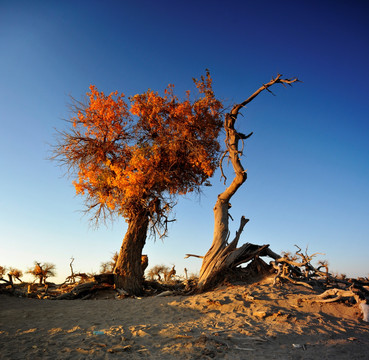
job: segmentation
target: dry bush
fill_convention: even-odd
[[[46,279],[49,277],[54,277],[55,275],[55,265],[51,263],[45,263],[41,265],[39,262],[35,261],[35,265],[33,269],[30,269],[26,272],[32,275],[37,279],[39,280],[39,284],[43,284],[42,283],[46,284]]]
[[[100,273],[104,274],[113,272],[118,258],[118,254],[119,253],[115,252],[110,260],[111,261],[103,262],[101,263],[100,268]]]
[[[167,266],[160,264],[162,265],[157,265],[152,268],[147,272],[147,276],[150,280],[154,281],[154,280],[162,282],[169,282],[173,279],[176,274],[175,266],[173,265],[172,269]]]
[[[21,282],[23,281],[20,279],[23,275],[23,272],[20,270],[16,268],[10,268],[9,273],[8,271],[8,275],[13,279],[16,279]]]
[[[150,280],[154,280],[161,281],[165,279],[165,274],[169,272],[170,271],[169,267],[166,266],[161,264],[162,265],[157,265],[152,268],[149,271],[148,269],[147,275]]]
[[[7,269],[5,268],[7,267],[0,266],[0,279],[2,279],[5,274]]]

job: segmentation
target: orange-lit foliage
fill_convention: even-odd
[[[8,272],[9,276],[10,276],[14,279],[16,279],[21,282],[23,280],[19,279],[23,276],[23,272],[20,270],[16,268],[10,268],[9,273]]]
[[[41,264],[36,261],[34,263],[35,265],[33,269],[29,269],[27,272],[32,275],[37,279],[38,278],[41,285],[43,281],[46,285],[46,279],[49,277],[54,277],[55,275],[55,265],[50,263],[45,263],[41,265]]]
[[[2,279],[6,272],[6,267],[0,266],[0,279]]]
[[[213,173],[217,165],[219,146],[217,138],[222,125],[220,112],[223,104],[214,97],[211,78],[208,72],[198,80],[194,79],[198,94],[196,99],[192,100],[189,90],[182,101],[174,94],[174,85],[169,85],[163,96],[151,90],[128,98],[128,104],[123,94],[119,95],[117,91],[107,95],[98,91],[95,86],[90,86],[87,105],[76,107],[76,116],[71,119],[73,126],[69,130],[60,133],[60,142],[56,149],[56,156],[63,161],[76,176],[74,183],[77,194],[85,195],[88,210],[94,211],[94,220],[109,213],[118,213],[129,221],[133,216],[144,209],[148,210],[151,221],[159,222],[168,215],[174,195],[187,193],[198,189]]]

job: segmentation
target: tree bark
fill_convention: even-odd
[[[142,251],[146,241],[149,219],[147,211],[142,211],[128,222],[128,229],[125,235],[114,270],[114,281],[117,288],[123,289],[132,295],[141,295],[143,291],[144,270],[141,264],[141,259]]]

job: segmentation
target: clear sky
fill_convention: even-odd
[[[269,244],[275,252],[294,250],[294,243],[313,252],[326,253],[320,257],[329,261],[331,270],[353,276],[367,276],[369,272],[369,105],[369,3],[363,0],[289,1],[188,1],[70,1],[0,1],[0,190],[0,265],[13,266],[26,271],[35,261],[55,263],[58,276],[54,281],[62,281],[69,273],[69,261],[73,255],[75,271],[97,272],[101,262],[109,259],[120,247],[126,228],[123,220],[94,231],[82,213],[82,199],[75,197],[71,182],[55,164],[47,160],[56,129],[62,129],[69,112],[70,95],[81,100],[91,83],[106,93],[117,90],[129,96],[151,89],[161,91],[171,82],[179,95],[192,88],[192,77],[199,77],[207,67],[213,76],[215,93],[228,106],[241,101],[279,72],[287,77],[298,76],[303,82],[291,88],[274,88],[275,96],[264,92],[244,110],[237,127],[243,132],[253,131],[254,135],[248,140],[244,165],[248,170],[248,179],[232,202],[232,237],[243,214],[250,219],[241,238],[241,243]],[[197,272],[202,264],[200,259],[183,259],[186,253],[204,254],[211,246],[213,227],[212,208],[218,195],[224,188],[217,172],[212,180],[213,187],[205,189],[201,197],[189,196],[179,199],[175,212],[178,221],[170,226],[169,236],[164,242],[148,240],[144,251],[149,257],[149,267],[158,264],[175,265],[179,274],[185,266],[191,272]]]

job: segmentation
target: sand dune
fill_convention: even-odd
[[[201,295],[115,299],[113,292],[106,292],[99,300],[41,300],[11,297],[0,295],[0,359],[111,359],[118,358],[141,359],[332,359],[367,359],[369,351],[369,324],[362,321],[359,306],[343,303],[333,303],[321,304],[306,302],[298,299],[313,297],[315,293],[306,288],[290,284],[274,287],[270,278],[251,285],[229,285]]]

